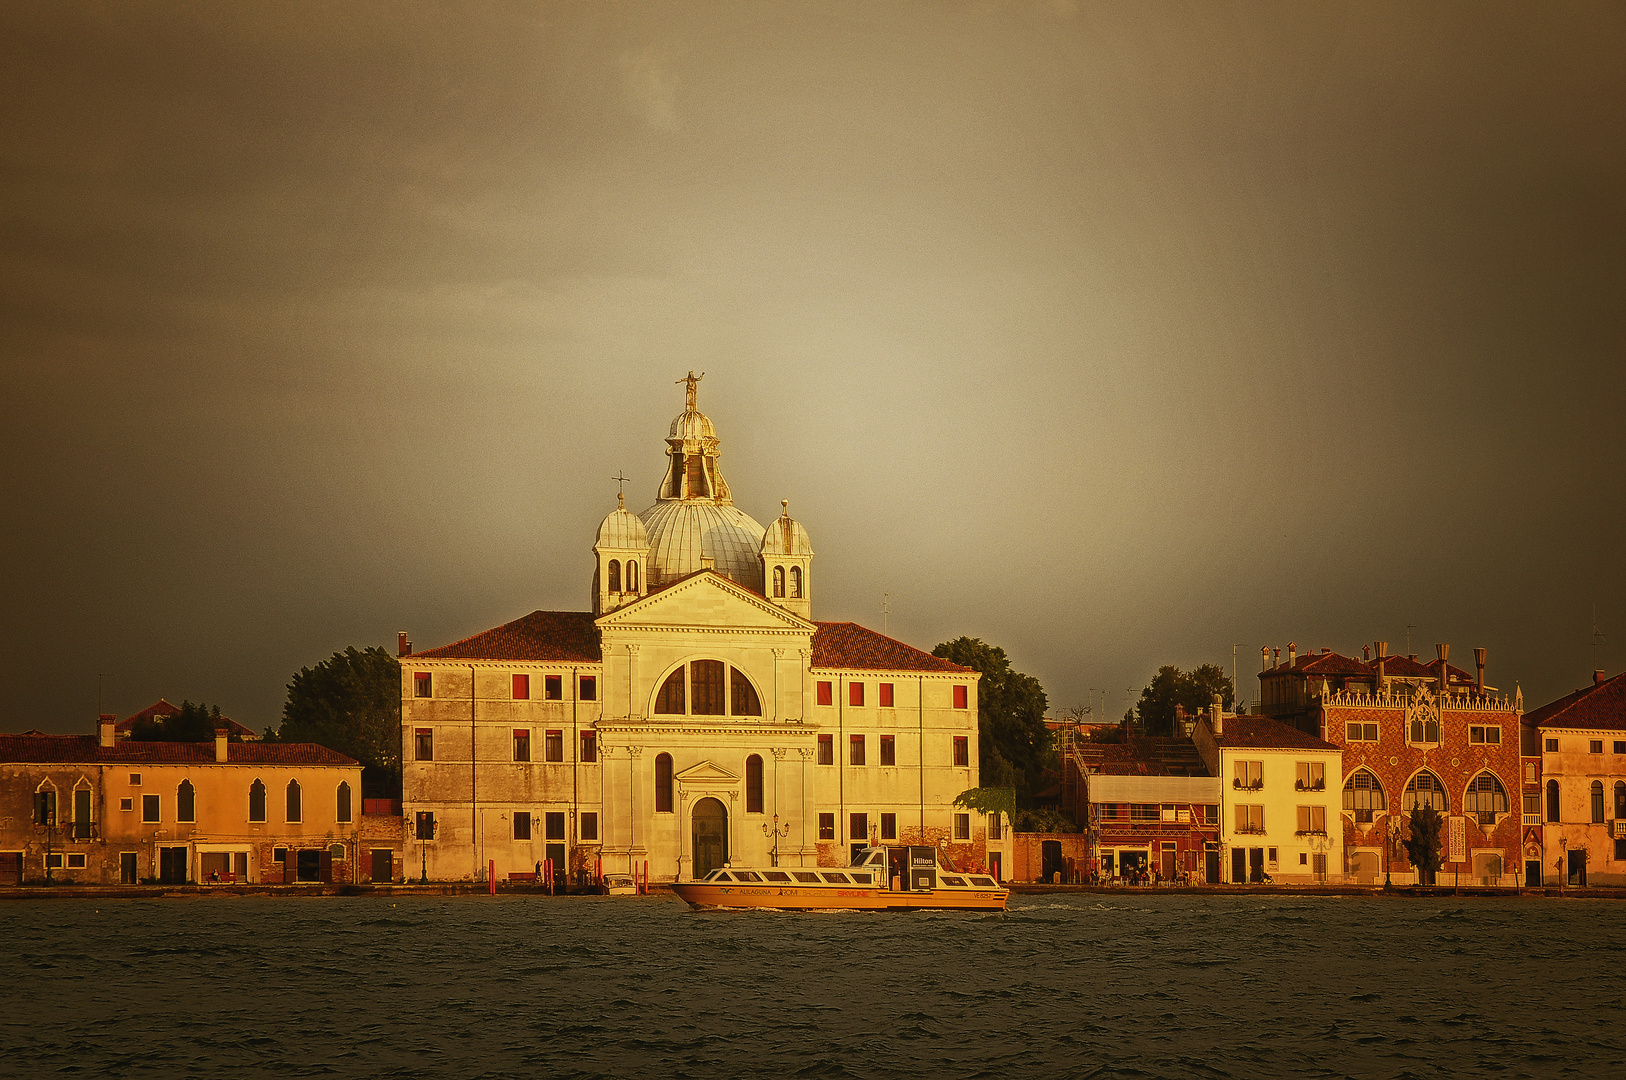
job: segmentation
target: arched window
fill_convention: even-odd
[[[764,813],[763,782],[763,760],[759,755],[753,754],[746,759],[746,813]]]
[[[762,716],[762,710],[759,698],[749,679],[738,668],[732,668],[730,681],[731,713],[736,716]]]
[[[351,788],[347,782],[341,782],[338,786],[336,797],[336,822],[350,822],[352,818]]]
[[[1592,823],[1601,823],[1605,820],[1604,813],[1604,793],[1601,781],[1593,781],[1590,785],[1590,807]]]
[[[657,695],[655,710],[656,714],[675,715],[682,715],[686,713],[685,700],[685,668],[681,665],[668,676]]]
[[[177,789],[176,806],[176,819],[180,822],[195,822],[195,790],[189,780],[183,780]]]
[[[803,577],[801,568],[793,566],[790,570],[790,590],[789,594],[791,598],[801,598],[803,595]]]
[[[1501,782],[1490,772],[1482,772],[1467,787],[1464,809],[1465,813],[1475,815],[1480,825],[1495,825],[1498,814],[1507,814],[1509,807],[1508,796]]]
[[[1626,819],[1626,781],[1617,781],[1614,786],[1614,804],[1615,808],[1614,817],[1618,819]]]
[[[1560,822],[1560,808],[1559,785],[1557,779],[1552,779],[1547,782],[1546,788],[1547,816],[1547,822]]]
[[[1386,799],[1380,783],[1375,775],[1368,770],[1360,769],[1350,776],[1343,788],[1343,808],[1352,813],[1357,823],[1368,824],[1372,822],[1376,813],[1386,811]]]
[[[626,591],[635,592],[639,591],[639,584],[638,565],[635,561],[629,560],[626,564]]]
[[[1404,793],[1403,806],[1408,809],[1419,806],[1430,806],[1442,813],[1449,813],[1449,799],[1443,784],[1434,774],[1425,770],[1415,775],[1406,785]]]
[[[612,592],[621,592],[621,565],[619,561],[613,559],[608,562],[608,580],[607,591]]]
[[[659,813],[673,813],[673,765],[671,755],[662,752],[655,758],[655,811]]]
[[[301,793],[300,786],[296,780],[290,780],[286,794],[286,822],[300,822],[302,818]]]
[[[772,594],[774,598],[783,598],[785,595],[785,572],[783,566],[777,566],[773,568],[772,581],[772,586],[773,590]]]
[[[252,784],[249,791],[249,822],[264,822],[266,818],[266,790],[264,784],[257,778]]]

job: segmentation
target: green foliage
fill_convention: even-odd
[[[1016,820],[1015,831],[1024,832],[1071,833],[1080,832],[1079,826],[1063,813],[1053,808],[1039,808],[1019,811]]]
[[[1403,841],[1408,858],[1413,866],[1431,875],[1439,870],[1442,864],[1441,853],[1441,841],[1442,821],[1441,816],[1433,806],[1414,805],[1410,818],[1410,828],[1409,837]]]
[[[979,787],[961,792],[953,801],[953,805],[984,814],[1003,813],[1008,821],[1014,823],[1017,816],[1015,788]]]
[[[144,718],[133,723],[129,737],[131,741],[205,742],[213,740],[216,728],[222,725],[222,715],[218,705],[210,706],[184,700],[177,714],[165,717]]]
[[[1204,663],[1189,673],[1169,664],[1161,667],[1149,685],[1143,689],[1141,698],[1134,710],[1138,721],[1144,731],[1154,737],[1174,736],[1177,707],[1183,707],[1188,714],[1207,710],[1214,694],[1219,694],[1226,709],[1231,707],[1234,695],[1231,679],[1216,665]]]
[[[1049,700],[1037,679],[1012,668],[1004,650],[975,638],[962,637],[936,645],[932,654],[979,671],[983,677],[978,687],[979,773],[983,786],[1015,788],[1018,805],[1031,805],[1033,793],[1041,787],[1047,769],[1055,768],[1056,754],[1052,734],[1043,722]]]
[[[398,789],[401,776],[401,744],[400,721],[401,687],[399,661],[376,645],[360,652],[352,646],[312,668],[302,668],[287,686],[288,694],[276,739],[288,742],[313,742],[351,756],[364,765],[364,781],[371,785],[387,785]]]

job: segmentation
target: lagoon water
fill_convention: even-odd
[[[1151,893],[1014,896],[1008,915],[733,912],[695,913],[671,898],[407,897],[9,901],[1,904],[0,1074],[21,1076],[782,1077],[1302,1077],[1626,1076],[1626,905],[1604,901],[1199,896]]]

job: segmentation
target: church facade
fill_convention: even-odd
[[[653,880],[689,880],[723,864],[841,865],[854,847],[872,843],[937,844],[960,865],[999,872],[1009,863],[1010,823],[952,806],[955,795],[978,784],[977,673],[853,623],[813,621],[814,555],[806,529],[788,514],[788,503],[766,529],[736,507],[719,467],[720,443],[713,423],[697,409],[697,377],[690,373],[686,405],[666,437],[664,473],[654,505],[636,515],[621,505],[604,519],[595,537],[591,611],[539,611],[445,646],[414,652],[402,634],[402,724],[407,877],[447,880],[524,875],[549,862],[558,876],[648,871]]]

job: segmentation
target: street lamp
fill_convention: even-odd
[[[788,837],[791,827],[788,822],[781,828],[778,815],[774,814],[772,825],[764,823],[762,826],[765,836],[773,836],[773,845],[771,853],[771,865],[777,868],[779,853],[779,841],[781,837]]]
[[[1391,817],[1385,829],[1386,834],[1385,863],[1385,889],[1392,887],[1391,865],[1393,855],[1399,843],[1401,828],[1399,820]]]

